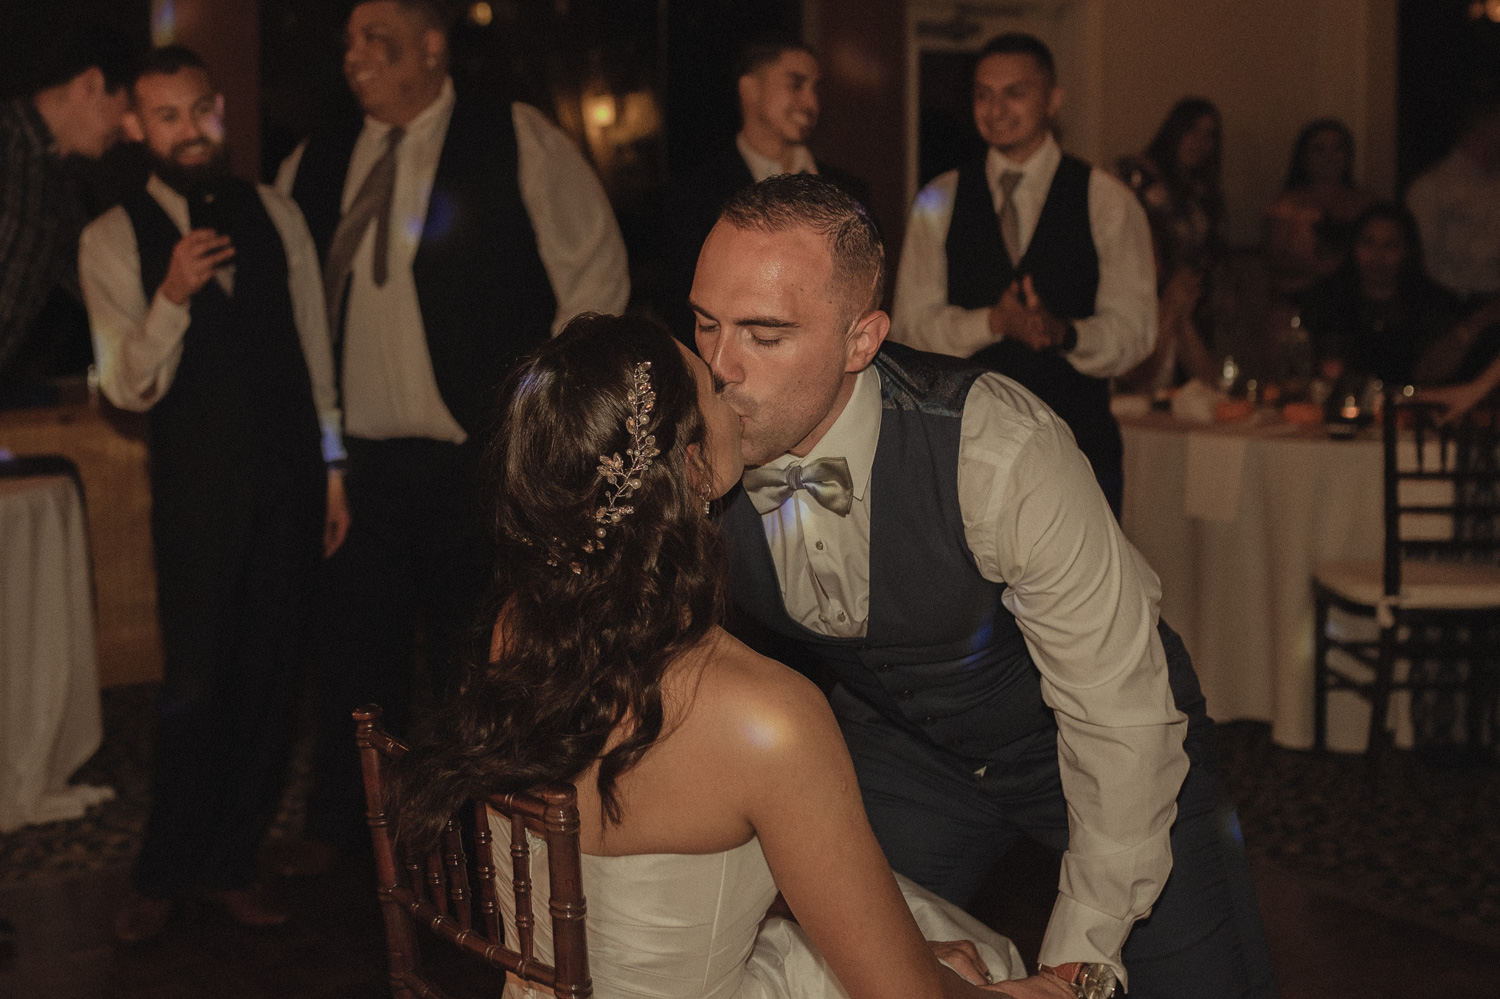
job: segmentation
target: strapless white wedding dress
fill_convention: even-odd
[[[729,851],[705,855],[659,854],[610,857],[582,856],[590,968],[596,999],[849,999],[800,926],[781,918],[762,919],[778,891],[757,839]],[[898,875],[899,886],[924,936],[930,940],[973,940],[996,981],[1025,975],[1015,945],[954,906]],[[532,853],[533,905],[537,958],[552,963],[552,933],[547,908],[550,892],[545,841],[528,834]],[[494,850],[507,941],[515,940],[508,820],[491,814]],[[522,999],[528,990],[511,977],[504,999]]]

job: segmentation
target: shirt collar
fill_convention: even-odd
[[[872,364],[857,375],[853,391],[843,411],[805,458],[787,454],[766,463],[767,467],[784,469],[794,464],[807,464],[824,457],[842,457],[848,462],[855,499],[862,502],[867,494],[880,432],[882,406],[880,377]]]
[[[807,146],[801,145],[794,147],[792,155],[792,167],[789,172],[779,161],[763,155],[753,148],[745,138],[743,132],[736,136],[736,145],[754,180],[759,182],[771,176],[788,172],[818,174],[815,160]]]
[[[1042,190],[1048,189],[1061,159],[1061,150],[1053,135],[1049,132],[1041,146],[1023,163],[1016,163],[992,147],[988,151],[985,168],[987,181],[998,206],[1001,201],[999,181],[1001,174],[1008,170],[1020,171],[1022,178],[1016,190],[1038,187]]]
[[[440,122],[446,122],[450,115],[456,99],[451,76],[445,78],[437,98],[404,127],[408,137],[415,133],[419,134],[433,127]],[[379,120],[366,114],[365,119],[365,131],[376,137],[382,137],[393,128],[391,124]]]

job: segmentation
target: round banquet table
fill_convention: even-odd
[[[1281,423],[1200,426],[1182,423],[1163,412],[1121,422],[1125,454],[1124,532],[1158,573],[1162,584],[1161,616],[1180,633],[1194,660],[1211,715],[1219,720],[1250,719],[1271,722],[1273,741],[1288,748],[1309,749],[1313,741],[1313,568],[1323,561],[1379,558],[1382,550],[1382,462],[1379,439],[1368,432],[1352,440],[1332,440],[1322,427],[1303,428]],[[1335,692],[1329,700],[1329,748],[1357,753],[1365,748],[1369,715],[1367,704],[1349,692]],[[1396,702],[1397,742],[1409,743],[1404,702]],[[1344,628],[1374,627],[1349,619]]]
[[[24,825],[80,817],[88,805],[113,797],[112,789],[67,783],[73,772],[96,751],[102,736],[88,542],[81,503],[73,480],[65,474],[0,479],[0,834]]]

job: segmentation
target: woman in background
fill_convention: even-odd
[[[492,453],[502,550],[491,661],[472,670],[459,696],[420,730],[395,773],[392,797],[397,841],[421,850],[436,841],[446,819],[466,798],[567,781],[577,788],[591,971],[599,999],[777,999],[849,996],[902,999],[985,995],[978,983],[1026,974],[1012,945],[965,914],[892,873],[868,825],[850,758],[829,706],[815,684],[751,650],[720,628],[726,558],[707,505],[740,481],[740,419],[715,395],[708,366],[648,319],[585,315],[533,352],[512,377]],[[496,816],[497,869],[506,878],[509,828]],[[766,914],[779,889],[797,922]],[[548,926],[536,925],[538,958],[551,960]]]
[[[1137,195],[1150,221],[1158,281],[1158,336],[1154,352],[1133,370],[1115,380],[1118,391],[1151,393],[1192,377],[1212,379],[1215,366],[1201,333],[1207,310],[1200,308],[1221,247],[1220,226],[1225,205],[1220,178],[1222,155],[1222,121],[1217,107],[1202,97],[1188,97],[1176,102],[1143,154],[1121,158],[1116,172]]]
[[[1296,140],[1284,188],[1265,215],[1265,250],[1280,295],[1295,300],[1313,284],[1333,274],[1342,265],[1351,244],[1355,219],[1376,200],[1372,194],[1353,184],[1354,138],[1348,127],[1336,118],[1322,118],[1305,125]]]
[[[1339,271],[1307,291],[1302,310],[1302,322],[1312,337],[1314,352],[1325,375],[1339,371],[1372,376],[1390,384],[1401,385],[1435,380],[1433,372],[1419,363],[1427,352],[1454,327],[1461,314],[1457,300],[1425,275],[1415,222],[1404,208],[1392,203],[1378,203],[1364,210],[1354,222],[1352,251]]]

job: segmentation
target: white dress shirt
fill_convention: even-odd
[[[1073,321],[1079,342],[1065,357],[1081,374],[1109,378],[1130,370],[1152,352],[1157,334],[1155,270],[1148,219],[1133,193],[1120,180],[1096,168],[1091,171],[1088,184],[1088,208],[1092,237],[1100,266],[1094,316]],[[948,304],[948,267],[945,246],[955,201],[959,171],[953,170],[939,176],[918,193],[908,222],[896,282],[891,337],[898,342],[932,352],[967,358],[995,341],[988,324],[988,308],[967,309]],[[986,174],[997,215],[1003,200],[998,178],[1009,169],[1023,174],[1013,193],[1018,223],[1018,249],[1023,256],[1030,244],[1063,152],[1050,133],[1042,147],[1023,164],[1014,163],[992,148],[986,160]]]
[[[1432,279],[1460,296],[1500,294],[1500,172],[1487,172],[1461,149],[1456,149],[1431,169],[1412,182],[1407,194],[1407,205],[1417,223],[1427,270]]]
[[[178,306],[158,289],[148,302],[142,286],[140,257],[134,227],[124,207],[116,206],[85,227],[79,242],[80,281],[90,321],[101,390],[117,408],[140,412],[148,411],[170,388],[182,355],[183,338],[191,322],[191,301]],[[293,317],[311,380],[314,401],[320,423],[324,461],[344,459],[341,424],[318,255],[302,214],[291,199],[262,184],[256,189],[281,239],[288,263],[288,281]],[[146,189],[184,236],[190,229],[190,208],[183,196],[153,174]],[[226,294],[233,294],[234,267],[219,267],[214,276]]]
[[[430,195],[455,102],[455,92],[449,79],[437,99],[406,126],[406,133],[397,150],[386,284],[377,288],[373,280],[374,225],[368,228],[353,258],[344,334],[342,383],[348,434],[369,439],[424,437],[460,444],[467,436],[441,398],[427,345],[412,265],[421,241]],[[518,145],[518,186],[537,238],[537,249],[558,303],[552,333],[582,311],[623,312],[630,295],[625,246],[609,202],[595,174],[571,140],[535,108],[519,102],[510,107]],[[342,195],[342,210],[347,211],[373,166],[384,153],[390,125],[367,116],[351,157]],[[279,168],[276,189],[290,194],[304,147],[300,145]]]
[[[958,464],[958,496],[968,546],[983,577],[1007,585],[1001,601],[1015,617],[1041,675],[1042,696],[1057,717],[1060,772],[1068,807],[1070,842],[1062,864],[1060,892],[1040,953],[1041,963],[1110,962],[1123,977],[1119,951],[1134,921],[1148,914],[1171,868],[1170,827],[1176,816],[1175,799],[1189,765],[1182,745],[1188,725],[1168,686],[1166,656],[1156,629],[1161,586],[1155,573],[1121,532],[1068,428],[1036,397],[1005,376],[986,373],[970,389],[963,414]],[[847,407],[805,460],[786,456],[768,464],[778,468],[823,457],[847,458],[856,496],[849,516],[840,518],[800,489],[761,517],[789,616],[815,632],[838,637],[862,637],[869,622],[870,482],[881,424],[880,376],[872,366],[861,373]]]
[[[743,132],[736,137],[736,145],[755,182],[760,182],[771,176],[786,173],[798,174],[803,173],[814,174],[818,173],[815,159],[806,145],[794,146],[790,169],[777,160],[762,154],[753,148],[745,138]]]

